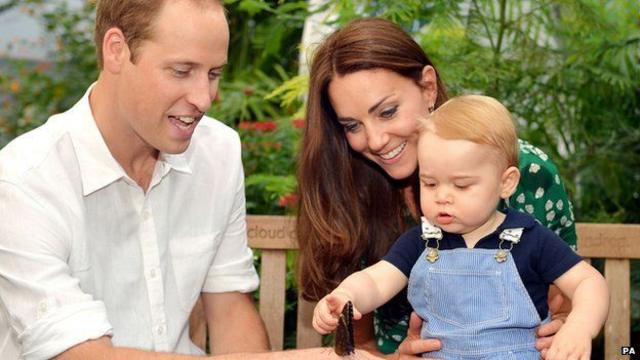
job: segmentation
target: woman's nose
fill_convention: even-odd
[[[373,125],[366,127],[367,144],[371,152],[378,153],[383,150],[389,141],[389,137],[384,127],[379,125]]]

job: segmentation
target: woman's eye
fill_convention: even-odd
[[[355,122],[350,122],[346,123],[343,123],[342,125],[346,132],[354,132],[358,130],[359,124]]]
[[[436,183],[431,183],[423,182],[423,185],[428,188],[434,188],[436,185]]]
[[[397,105],[385,109],[381,111],[380,116],[383,118],[390,118],[394,116],[396,114],[397,110]]]

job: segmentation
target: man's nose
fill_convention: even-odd
[[[208,111],[215,96],[217,92],[217,82],[211,81],[208,76],[200,77],[194,81],[189,90],[187,97],[187,101],[196,107],[200,112],[205,113]]]

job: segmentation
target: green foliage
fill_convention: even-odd
[[[66,110],[76,102],[97,75],[92,37],[92,23],[86,20],[92,18],[93,7],[88,4],[77,10],[70,11],[65,2],[53,7],[44,8],[43,1],[13,1],[14,5],[22,4],[32,14],[41,14],[40,19],[48,33],[55,39],[58,51],[52,54],[50,61],[38,63],[22,60],[6,59],[7,63],[0,75],[0,99],[2,103],[0,110],[0,148],[15,137],[40,125],[52,114]]]

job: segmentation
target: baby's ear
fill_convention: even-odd
[[[520,179],[520,172],[517,167],[511,166],[504,171],[501,178],[501,183],[500,196],[503,200],[509,197],[515,192]]]

